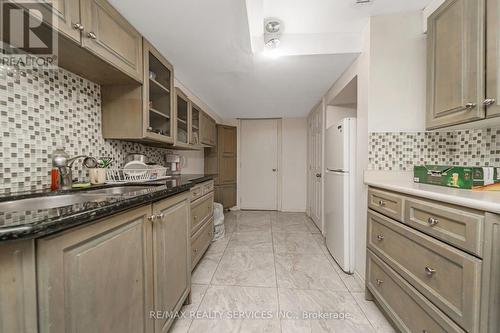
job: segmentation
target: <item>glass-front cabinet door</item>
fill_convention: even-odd
[[[145,51],[144,55],[145,69],[145,97],[144,95],[145,111],[146,137],[162,141],[168,143],[173,143],[174,139],[173,133],[174,129],[173,98],[172,94],[173,88],[173,67],[167,60],[146,41],[144,41],[144,47]]]
[[[190,102],[186,94],[183,93],[179,88],[175,88],[176,94],[176,131],[175,145],[180,146],[189,146],[189,129],[190,124],[189,120],[190,106]]]
[[[200,118],[201,110],[197,105],[193,104],[192,103],[191,114],[191,127],[190,144],[195,146],[200,144]]]

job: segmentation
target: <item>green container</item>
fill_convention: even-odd
[[[500,182],[500,168],[492,167],[472,167],[450,166],[426,165],[421,166],[414,166],[414,182],[435,185],[457,188],[464,189],[471,189],[475,187],[480,187]]]

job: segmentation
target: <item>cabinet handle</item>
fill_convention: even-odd
[[[381,235],[377,235],[377,239],[380,241],[384,240],[384,235],[380,234]]]
[[[197,253],[198,251],[197,247],[196,249],[195,247],[194,252]]]
[[[467,109],[472,109],[476,107],[478,105],[475,103],[470,102],[466,104],[465,107]]]
[[[438,224],[439,222],[439,220],[438,219],[433,217],[429,217],[427,221],[430,226],[434,226]]]
[[[153,221],[156,219],[156,215],[152,215],[148,217],[147,220],[152,222]]]
[[[383,284],[384,281],[380,279],[376,279],[376,283],[379,287],[382,283]]]
[[[379,200],[378,202],[379,206],[383,206],[382,207],[386,205],[386,202],[383,200]]]
[[[436,274],[436,270],[432,268],[427,266],[426,268],[425,266],[425,271],[428,276],[432,276],[435,272]]]
[[[82,31],[84,30],[84,26],[82,24],[78,23],[74,23],[73,26],[74,29],[77,30]]]
[[[91,39],[95,39],[93,40],[97,39],[97,37],[95,33],[94,32],[90,32],[86,35]]]
[[[492,105],[496,103],[496,100],[492,98],[487,98],[483,103],[484,106],[488,106]]]
[[[196,215],[194,215],[194,220],[197,221],[198,220],[198,216]]]
[[[321,173],[317,173],[316,176],[317,178],[321,178],[322,177]]]

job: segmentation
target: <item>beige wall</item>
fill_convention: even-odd
[[[357,107],[356,111],[357,125],[356,166],[356,180],[355,189],[357,202],[356,207],[355,236],[355,274],[364,280],[365,274],[366,248],[367,194],[367,188],[363,182],[363,174],[368,165],[368,118],[370,79],[370,25],[368,25],[364,32],[364,38],[363,51],[356,60],[342,75],[334,84],[325,95],[324,100],[328,110],[333,111],[332,106],[327,105],[333,102],[335,98],[353,79],[357,77]],[[333,121],[331,113],[328,121]]]
[[[418,131],[425,130],[426,86],[426,38],[422,28],[422,11],[411,12],[372,17],[370,31],[370,86],[368,132],[385,132]]]
[[[356,117],[357,113],[357,107],[355,106],[348,106],[350,107],[342,106],[337,106],[327,105],[326,110],[326,124],[325,128],[329,128],[329,127],[334,125],[344,118],[351,117]]]
[[[174,154],[178,154],[186,158],[186,165],[182,169],[181,174],[204,174],[204,150],[201,151],[173,151]]]
[[[355,112],[357,120],[357,138],[356,195],[357,201],[355,233],[355,274],[364,280],[365,274],[366,248],[367,188],[363,182],[363,174],[368,165],[368,137],[370,132],[403,131],[419,131],[425,129],[425,102],[426,44],[422,26],[422,11],[411,12],[372,17],[364,33],[363,51],[356,60],[333,85],[323,98],[326,106],[325,126],[330,126],[341,118],[354,113],[354,106],[342,107],[333,105],[336,98],[351,81],[357,77],[357,103]]]
[[[282,211],[305,212],[306,208],[307,190],[307,118],[284,118],[282,121],[282,149],[281,166],[282,186],[281,190],[282,196]]]

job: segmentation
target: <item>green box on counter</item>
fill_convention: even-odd
[[[435,185],[457,188],[464,189],[472,189],[476,187],[480,187],[490,185],[496,183],[500,183],[500,168],[492,167],[473,167],[451,166],[427,165],[423,165],[421,166],[414,166],[414,182]]]

